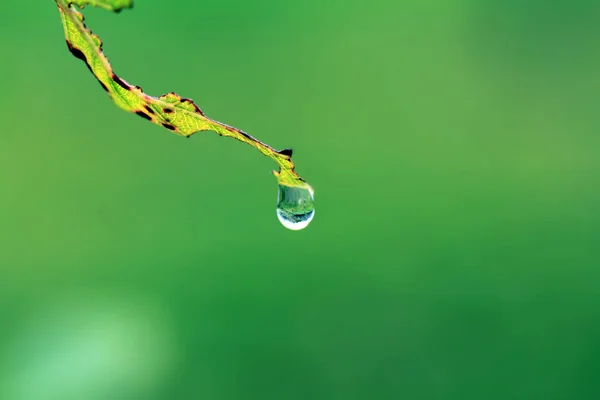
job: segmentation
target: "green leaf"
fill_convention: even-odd
[[[88,5],[95,7],[103,8],[110,11],[120,12],[124,8],[133,8],[133,0],[72,0],[68,3],[74,4],[82,8]]]
[[[273,171],[278,180],[279,184],[294,187],[311,188],[295,171],[290,148],[278,151],[238,129],[208,118],[192,100],[181,97],[174,93],[169,93],[157,98],[147,95],[140,87],[131,85],[116,75],[102,49],[102,41],[85,26],[83,15],[71,6],[75,4],[81,7],[88,5],[115,11],[132,6],[132,0],[55,0],[60,12],[68,48],[74,56],[84,61],[90,70],[117,106],[182,136],[189,137],[198,131],[213,131],[220,135],[233,138],[250,145],[275,161],[279,166],[279,172]]]

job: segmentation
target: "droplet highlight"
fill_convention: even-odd
[[[278,218],[284,227],[293,230],[300,230],[306,228],[310,223],[314,217],[315,210],[314,205],[314,191],[309,187],[295,187],[280,184],[278,195],[277,214]]]

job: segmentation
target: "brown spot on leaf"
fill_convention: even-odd
[[[109,90],[105,84],[101,81],[100,80],[99,78],[98,81],[104,90],[108,93],[110,93]]]
[[[205,116],[201,109],[196,105],[192,99],[186,98],[182,98],[181,101],[181,103],[187,103],[193,106],[194,107],[194,111],[203,116]]]
[[[153,119],[148,115],[142,111],[141,110],[137,110],[139,111],[134,112],[139,116],[150,121]]]
[[[93,75],[93,71],[87,60],[87,58],[83,52],[79,49],[75,47],[67,40],[66,42],[69,50],[73,56],[83,61],[86,65]]]
[[[144,105],[144,107],[148,113],[150,113],[152,115],[156,114],[155,113],[153,109],[147,105]]]
[[[131,90],[131,87],[128,85],[126,83],[113,73],[112,77],[115,82],[124,89],[127,90]]]
[[[172,131],[175,131],[176,129],[176,127],[170,124],[166,123],[164,123],[163,121],[162,126]]]
[[[287,148],[289,149],[284,149],[278,152],[280,154],[285,155],[291,157],[292,157],[293,151],[294,150]]]

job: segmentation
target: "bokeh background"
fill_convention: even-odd
[[[88,24],[103,40],[105,50],[118,75],[156,96],[171,90],[195,100],[209,116],[241,128],[277,148],[293,147],[298,172],[316,188],[316,217],[307,229],[296,233],[282,228],[275,215],[277,191],[272,162],[246,145],[205,132],[186,140],[114,107],[84,65],[68,53],[53,0],[3,5],[0,72],[2,129],[0,135],[0,400],[322,399],[600,399],[600,111],[600,2],[567,0],[493,1],[223,0],[137,1],[135,8],[117,15],[96,9],[85,10]]]

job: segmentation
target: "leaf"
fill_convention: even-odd
[[[112,11],[119,12],[125,8],[133,8],[133,0],[71,0],[70,4],[74,4],[82,8],[88,5],[95,7],[103,8],[107,10]]]
[[[133,6],[132,0],[55,0],[60,12],[68,48],[73,55],[85,62],[92,73],[117,106],[182,136],[189,137],[198,131],[213,131],[220,135],[233,138],[250,145],[279,164],[280,172],[272,171],[281,185],[309,188],[311,187],[295,172],[291,149],[278,151],[238,129],[208,118],[193,101],[173,93],[168,93],[157,98],[145,94],[140,87],[131,85],[116,75],[102,49],[102,41],[85,26],[83,15],[71,6],[74,4],[80,7],[90,6],[99,7],[116,12]]]

